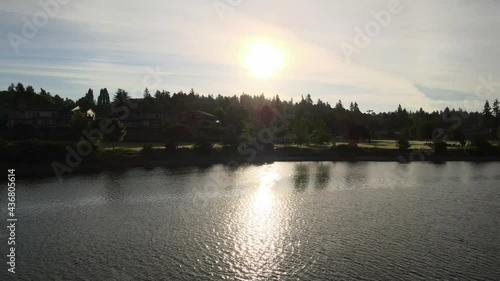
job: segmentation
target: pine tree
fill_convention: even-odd
[[[492,108],[494,116],[497,118],[499,118],[499,116],[500,118],[499,113],[500,112],[499,105],[500,107],[498,99],[495,99],[494,103],[493,104],[493,108]]]
[[[339,100],[335,107],[335,109],[344,109],[343,105],[341,100]]]
[[[15,85],[12,83],[11,84],[8,88],[8,92],[11,93],[15,93],[16,91]]]
[[[489,129],[493,129],[492,125],[494,125],[492,113],[490,105],[488,99],[485,103],[482,115],[482,122],[485,127]]]
[[[92,88],[91,90],[90,88],[85,96],[86,101],[87,99],[87,104],[90,106],[95,105],[94,97],[93,92]]]
[[[146,99],[152,98],[151,94],[150,93],[150,92],[147,87],[146,87],[144,91],[143,98]]]
[[[402,114],[403,112],[403,110],[401,104],[400,105],[399,103],[398,108],[397,110],[398,114]]]
[[[24,94],[26,91],[23,84],[19,82],[16,86],[15,89],[18,94]]]
[[[488,100],[486,100],[483,111],[483,116],[487,117],[491,116],[492,112],[491,114],[491,108]]]

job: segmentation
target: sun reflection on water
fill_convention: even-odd
[[[235,247],[238,254],[240,273],[241,277],[245,279],[258,280],[265,280],[269,278],[273,272],[279,271],[279,266],[282,258],[283,232],[285,231],[284,216],[285,218],[284,205],[280,198],[276,192],[275,186],[278,179],[277,165],[268,165],[260,168],[255,174],[258,178],[258,183],[255,191],[251,197],[243,201],[239,220],[242,226],[238,234]]]
[[[256,192],[254,193],[251,204],[253,208],[253,212],[255,216],[261,216],[266,214],[272,211],[274,200],[274,194],[272,189],[274,185],[275,180],[277,179],[276,166],[272,165],[270,169],[267,169],[260,172],[259,176],[260,180],[260,184]]]

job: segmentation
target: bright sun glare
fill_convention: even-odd
[[[255,77],[260,78],[271,78],[275,73],[278,70],[283,66],[284,62],[284,57],[281,51],[272,44],[266,41],[255,41],[249,48],[246,54],[244,63],[248,69]]]

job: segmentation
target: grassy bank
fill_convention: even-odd
[[[256,150],[248,150],[241,155],[236,149],[218,144],[204,154],[194,150],[192,144],[187,143],[179,145],[177,151],[167,151],[161,143],[151,143],[146,150],[143,143],[122,143],[114,147],[110,144],[103,145],[92,154],[82,158],[80,163],[73,165],[68,165],[66,148],[68,144],[62,143],[50,143],[38,141],[34,144],[28,142],[31,147],[23,147],[18,144],[10,144],[6,147],[19,151],[9,151],[11,159],[1,159],[0,166],[4,169],[16,169],[17,174],[23,176],[56,176],[52,165],[55,161],[70,168],[71,172],[64,175],[80,173],[95,173],[109,170],[139,167],[149,168],[159,166],[173,167],[194,166],[203,166],[215,164],[231,165],[269,163],[273,162],[294,161],[389,161],[405,163],[419,161],[441,162],[446,161],[500,161],[500,149],[497,144],[489,149],[456,146],[452,143],[446,152],[436,153],[424,142],[413,141],[411,149],[404,151],[398,150],[394,141],[381,140],[359,145],[357,148],[340,143],[325,145],[276,145],[274,151],[261,152]]]
[[[376,149],[398,150],[398,148],[395,140],[372,140],[374,141],[357,144],[359,148]],[[328,150],[334,144],[338,146],[347,145],[349,144],[346,142],[338,142],[334,143],[328,143],[319,145],[311,144],[298,145],[294,144],[276,144],[275,149],[293,147],[304,149],[323,150]],[[140,151],[145,143],[131,142],[123,142],[115,145],[115,149],[124,149],[136,151]],[[428,141],[411,140],[410,143],[410,149],[418,150],[421,149],[430,149]],[[459,142],[450,141],[448,144],[448,150],[459,150],[464,149]],[[154,142],[148,143],[152,145],[154,149],[163,149],[165,145],[164,143]],[[193,143],[181,143],[178,148],[188,149],[192,148]],[[102,149],[113,150],[113,144],[109,143],[102,144]],[[219,143],[214,143],[214,149],[220,149],[224,146]],[[499,147],[500,145],[500,141],[491,141],[492,145]]]

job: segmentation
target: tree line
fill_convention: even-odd
[[[350,101],[348,107],[340,100],[333,105],[318,99],[314,102],[310,94],[302,96],[300,100],[283,100],[277,95],[268,98],[264,94],[256,95],[245,94],[229,96],[200,95],[192,89],[189,93],[158,90],[153,94],[146,88],[141,99],[134,99],[142,112],[157,112],[167,115],[177,114],[191,110],[200,110],[217,116],[224,127],[223,140],[230,143],[253,136],[269,123],[270,119],[277,114],[286,114],[293,116],[289,122],[273,122],[278,139],[283,136],[294,136],[284,140],[299,144],[308,143],[322,144],[340,138],[358,142],[363,140],[380,139],[432,140],[433,129],[440,128],[445,131],[449,140],[458,141],[465,145],[466,141],[478,139],[493,140],[500,136],[500,119],[498,98],[491,103],[486,101],[482,112],[468,112],[460,108],[447,108],[430,112],[424,110],[410,111],[400,105],[392,111],[376,113],[370,110],[362,110],[357,101]],[[96,112],[98,118],[112,117],[112,104],[121,102],[130,98],[130,94],[122,89],[116,90],[111,98],[107,88],[100,89],[96,96],[91,88],[76,101],[56,95],[41,89],[37,92],[31,85],[26,87],[21,83],[9,85],[6,91],[0,92],[0,107],[23,111],[30,107],[49,104],[79,106],[84,110],[91,108]],[[166,128],[176,124],[166,124]]]

